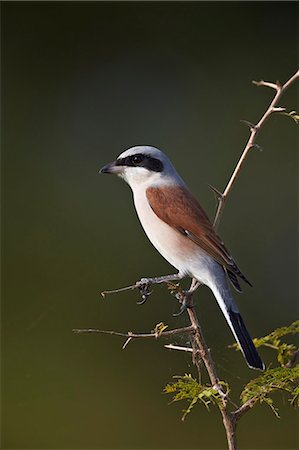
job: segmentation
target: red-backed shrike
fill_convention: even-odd
[[[167,157],[162,151],[150,146],[136,146],[125,151],[113,162],[103,167],[99,172],[116,174],[125,180],[132,189],[136,211],[146,234],[151,242],[166,260],[178,270],[177,274],[162,277],[141,279],[141,283],[157,283],[166,281],[179,280],[185,277],[190,277],[207,286],[211,289],[250,368],[264,370],[264,364],[259,356],[231,294],[228,282],[228,278],[235,288],[240,292],[239,278],[250,284],[242,273],[219,237],[215,232],[208,216],[191,193]]]

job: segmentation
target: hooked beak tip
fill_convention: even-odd
[[[99,173],[109,173],[109,170],[107,166],[102,167],[99,171]]]
[[[105,173],[103,174],[107,173],[109,174],[113,172],[113,168],[115,167],[115,163],[113,162],[111,163],[110,163],[102,167],[99,171],[99,173]]]
[[[115,161],[112,162],[106,165],[99,170],[99,173],[110,174],[117,174],[115,175],[121,174],[123,170],[122,166],[118,165],[117,165]]]

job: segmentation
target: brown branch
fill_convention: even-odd
[[[206,343],[199,324],[196,312],[193,308],[188,308],[188,313],[190,321],[194,329],[196,330],[194,334],[194,339],[197,345],[200,356],[204,364],[211,382],[213,388],[220,394],[222,402],[220,406],[220,410],[222,417],[223,422],[226,433],[228,445],[228,450],[236,450],[236,422],[232,414],[229,410],[228,405],[229,400],[227,395],[228,394],[224,392],[217,374],[214,362],[212,358],[210,350]]]
[[[135,285],[131,285],[126,287],[110,290],[106,290],[101,292],[101,296],[104,298],[108,293],[108,295],[110,294],[122,292],[126,291],[131,290],[137,289],[138,287],[137,283],[133,284]]]
[[[262,81],[253,83],[259,86],[265,86],[275,89],[276,93],[271,103],[257,124],[246,123],[250,129],[250,135],[239,160],[229,180],[225,189],[221,195],[215,188],[212,189],[216,192],[218,200],[218,205],[214,221],[214,228],[217,229],[221,220],[225,205],[229,194],[240,173],[242,167],[250,150],[257,146],[256,139],[259,132],[271,114],[284,110],[285,109],[277,106],[283,94],[289,86],[299,78],[299,70],[283,85],[277,84]],[[238,420],[248,411],[253,407],[255,401],[251,399],[234,412],[230,412],[228,408],[228,399],[222,396],[222,406],[220,409],[224,426],[226,431],[228,446],[229,450],[236,450],[236,428]],[[215,366],[198,324],[198,321],[195,312],[192,310],[188,312],[191,323],[198,328],[198,332],[194,334],[201,351],[201,355],[203,360],[212,384],[217,384],[219,381]]]
[[[194,336],[201,358],[204,363],[212,385],[220,393],[222,400],[222,404],[220,409],[224,426],[226,433],[227,441],[229,450],[236,450],[237,446],[236,441],[236,428],[238,420],[255,405],[255,399],[251,399],[235,411],[230,413],[228,406],[229,399],[222,389],[211,354],[200,328],[196,313],[193,308],[189,308],[188,311],[190,322],[196,331]],[[299,70],[283,85],[261,81],[253,82],[259,86],[266,86],[275,89],[276,93],[271,103],[257,124],[246,123],[250,129],[250,135],[248,141],[236,166],[222,195],[216,188],[210,186],[217,196],[218,200],[218,205],[214,221],[214,228],[217,229],[219,225],[228,196],[240,173],[242,167],[250,150],[255,147],[259,147],[256,143],[256,138],[259,132],[271,114],[285,110],[277,105],[286,89],[299,78]]]
[[[293,352],[293,354],[290,359],[285,365],[284,367],[288,368],[292,368],[296,366],[299,362],[299,349]]]
[[[235,424],[235,427],[239,419],[247,412],[251,409],[252,409],[255,404],[257,400],[256,396],[246,401],[243,405],[233,412],[231,414],[233,420]]]
[[[276,84],[263,81],[258,82],[254,81],[252,82],[258,86],[262,86],[269,87],[275,90],[276,93],[271,103],[259,121],[256,125],[246,122],[250,129],[250,135],[245,147],[239,160],[233,172],[225,189],[221,195],[218,195],[218,205],[214,221],[214,226],[216,230],[219,225],[227,199],[230,192],[239,175],[241,169],[250,150],[256,146],[256,139],[258,134],[265,123],[273,113],[284,111],[286,109],[277,106],[283,94],[299,77],[299,70],[282,86],[278,81]]]
[[[103,330],[91,328],[85,329],[73,329],[72,331],[77,334],[89,333],[98,334],[105,334],[119,336],[128,338],[133,339],[143,339],[154,338],[167,337],[179,334],[192,333],[194,332],[194,328],[191,326],[184,327],[165,331],[161,333],[134,333],[130,331],[126,333],[118,332],[111,330]]]

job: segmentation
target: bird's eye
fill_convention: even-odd
[[[136,154],[138,155],[134,155],[132,158],[132,162],[136,165],[140,164],[144,159],[144,156],[140,154]]]

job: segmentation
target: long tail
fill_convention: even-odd
[[[265,366],[258,353],[249,333],[239,312],[234,312],[233,310],[229,310],[230,321],[228,321],[229,324],[247,362],[248,366],[254,369],[265,370]]]
[[[226,279],[225,281],[225,285],[222,284],[221,289],[217,286],[210,286],[222,311],[238,344],[239,344],[244,357],[249,367],[254,369],[265,370],[265,366],[256,349],[239,311],[232,297]]]

